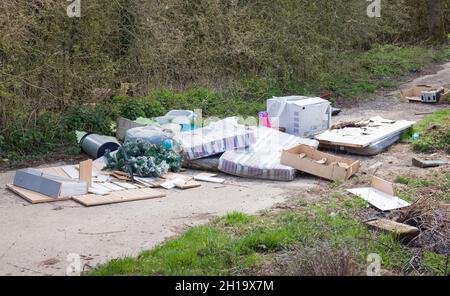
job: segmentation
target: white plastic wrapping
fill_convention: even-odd
[[[125,138],[125,142],[140,141],[152,144],[162,144],[163,141],[168,138],[164,133],[162,129],[158,127],[154,126],[148,125],[149,126],[137,127],[127,130]]]

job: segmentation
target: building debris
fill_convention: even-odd
[[[420,158],[417,157],[413,157],[412,160],[412,164],[417,167],[424,168],[425,168],[437,167],[449,164],[449,162],[448,161],[443,159],[435,160],[424,160]]]
[[[446,89],[442,86],[422,85],[418,85],[411,88],[402,90],[400,92],[400,102],[412,102],[433,103],[443,103],[449,98],[450,90]]]
[[[374,117],[367,121],[354,122],[355,127],[349,127],[337,128],[326,131],[314,137],[319,141],[321,147],[355,154],[366,155],[375,155],[380,153],[399,140],[402,133],[404,131],[411,127],[414,123],[413,121],[399,120],[397,121],[385,119],[381,117]]]
[[[199,175],[194,176],[194,179],[198,181],[202,181],[207,182],[217,183],[221,184],[225,182],[225,179],[221,178],[214,177],[203,174],[199,174]]]

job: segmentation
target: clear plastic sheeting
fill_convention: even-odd
[[[187,158],[191,160],[202,158],[222,153],[226,151],[236,149],[248,147],[255,143],[255,138],[253,130],[238,123],[236,117],[230,117],[210,124],[206,127],[190,131],[183,132],[175,136],[174,140],[180,144]]]
[[[296,169],[280,164],[281,154],[284,149],[288,149],[300,144],[308,145],[317,148],[318,146],[318,141],[294,136],[261,126],[254,129],[256,137],[256,143],[250,147],[243,149],[239,149],[225,152],[221,157],[219,161],[219,170],[229,174],[244,177],[267,179],[285,181],[290,181],[294,179],[296,173]]]
[[[130,142],[141,141],[146,143],[160,145],[164,140],[168,139],[167,135],[166,135],[161,128],[155,126],[147,125],[149,126],[137,127],[127,130],[125,138],[125,142]]]

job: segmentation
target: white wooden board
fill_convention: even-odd
[[[215,177],[211,177],[203,175],[198,175],[194,176],[194,179],[198,181],[202,181],[216,183],[224,183],[225,181],[225,179]]]
[[[340,129],[335,129],[326,131],[320,134],[315,137],[321,144],[336,145],[361,148],[366,147],[378,141],[407,129],[416,122],[403,120],[398,120],[393,122],[390,120],[379,117],[372,117],[368,125],[363,127],[347,127]]]
[[[165,194],[156,190],[149,188],[144,188],[142,189],[135,189],[120,191],[113,192],[110,194],[101,196],[93,194],[89,194],[81,196],[76,196],[72,199],[80,203],[85,206],[95,206],[109,204],[126,202],[140,200],[150,199],[164,197]]]

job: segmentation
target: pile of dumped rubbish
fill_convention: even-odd
[[[41,169],[27,169],[17,171],[13,183],[8,185],[9,189],[32,203],[36,203],[72,199],[86,206],[98,205],[137,200],[162,197],[167,194],[154,188],[170,189],[174,188],[185,189],[200,187],[202,182],[224,183],[224,179],[216,177],[219,172],[241,177],[282,181],[293,181],[298,171],[329,180],[347,179],[357,173],[360,167],[360,161],[349,158],[347,154],[374,155],[380,153],[399,140],[402,133],[413,125],[412,121],[386,119],[378,117],[341,122],[332,125],[332,116],[339,111],[331,107],[330,102],[324,99],[299,96],[273,97],[267,101],[267,111],[260,112],[256,118],[230,117],[210,122],[189,110],[173,110],[161,117],[130,120],[122,117],[117,120],[116,138],[92,133],[76,132],[82,150],[92,158],[79,164]],[[380,209],[404,206],[403,201],[393,200],[386,190],[377,191],[379,182],[375,182],[374,189],[359,189],[353,193],[371,202],[374,195],[380,195],[375,204],[384,198],[388,204],[377,204]],[[190,176],[179,173],[183,167],[211,172]],[[333,152],[346,152],[345,157],[333,154]]]

